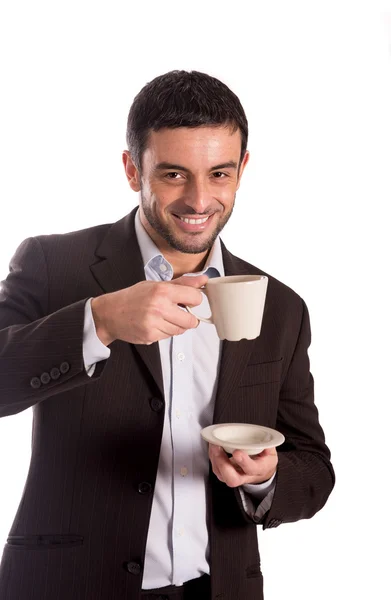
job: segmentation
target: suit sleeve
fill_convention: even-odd
[[[75,387],[89,383],[99,377],[104,367],[105,362],[99,363],[91,379],[85,371],[83,357],[83,332],[85,305],[87,298],[49,314],[49,286],[45,257],[39,239],[29,238],[20,245],[11,261],[9,275],[0,288],[0,417],[15,414],[55,394],[65,392]]]
[[[325,443],[325,437],[318,418],[318,413],[314,400],[314,382],[310,369],[308,351],[311,341],[311,334],[308,310],[303,300],[303,308],[301,325],[295,349],[287,373],[280,389],[278,413],[276,427],[285,437],[285,442],[278,449],[278,462],[273,499],[270,508],[260,521],[244,515],[247,522],[261,522],[264,529],[276,527],[285,522],[292,522],[310,518],[323,507],[334,486],[335,480],[334,471],[330,461],[330,452]]]
[[[263,529],[277,526],[284,522],[291,522],[310,518],[323,507],[334,486],[335,476],[330,460],[330,452],[325,443],[325,437],[318,418],[318,413],[314,400],[314,382],[310,369],[308,351],[311,341],[310,321],[307,307],[303,300],[302,324],[294,353],[280,392],[277,428],[286,438],[284,444],[278,448],[278,462],[275,491],[272,505],[263,522]]]

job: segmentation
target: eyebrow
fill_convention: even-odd
[[[162,170],[174,170],[183,171],[189,173],[190,169],[180,165],[166,162],[159,162],[154,168],[155,171]],[[212,171],[229,168],[236,169],[238,165],[236,161],[227,161],[229,162],[222,163],[214,166],[209,169]]]

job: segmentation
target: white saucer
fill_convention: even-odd
[[[284,442],[285,438],[281,433],[273,429],[266,427],[252,424],[240,423],[227,423],[223,424],[213,424],[201,430],[201,435],[205,441],[223,447],[226,452],[232,454],[235,449],[239,449],[251,456],[260,453],[265,449],[275,447],[280,445]]]

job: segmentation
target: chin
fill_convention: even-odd
[[[211,240],[209,235],[209,237],[201,241],[201,240],[194,241],[194,243],[191,243],[188,238],[184,238],[178,239],[177,237],[173,237],[170,242],[170,245],[181,252],[191,254],[200,254],[210,250],[214,243],[215,237]]]

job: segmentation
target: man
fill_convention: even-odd
[[[182,306],[198,306],[199,315],[209,309],[200,289],[211,276],[264,273],[229,253],[218,236],[232,213],[236,192],[248,160],[246,116],[238,98],[219,80],[198,72],[172,71],[149,82],[136,97],[129,113],[127,134],[128,150],[122,154],[129,187],[140,194],[140,206],[119,222],[72,233],[27,239],[17,250],[0,296],[0,416],[12,415],[32,406],[34,411],[31,465],[22,499],[4,550],[0,573],[0,598],[15,600],[151,600],[155,598],[249,600],[262,598],[262,582],[255,524],[268,528],[310,517],[323,507],[334,485],[334,474],[313,398],[313,380],[309,370],[310,323],[306,304],[295,292],[270,276],[261,334],[257,339],[221,343],[214,328],[200,322]],[[231,458],[220,447],[206,445],[199,434],[202,427],[219,422],[251,422],[278,429],[286,438],[283,445],[252,458],[237,450]]]

